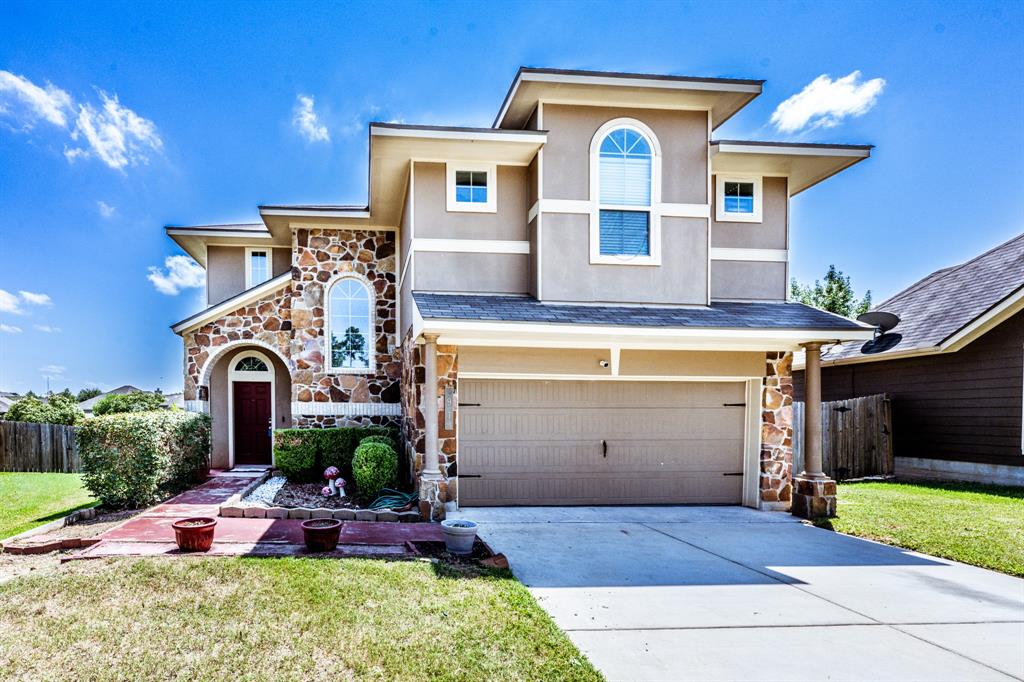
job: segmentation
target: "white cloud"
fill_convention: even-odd
[[[163,143],[153,122],[140,116],[120,103],[117,95],[109,96],[101,90],[99,95],[103,103],[102,109],[98,110],[90,103],[80,105],[75,127],[71,136],[73,140],[85,139],[92,151],[81,148],[65,149],[65,155],[69,161],[94,154],[110,167],[116,170],[148,162],[150,153],[162,151]]]
[[[154,285],[159,292],[168,295],[177,295],[182,289],[203,287],[205,283],[205,270],[188,256],[177,255],[167,257],[164,263],[165,267],[151,266],[147,277]]]
[[[792,133],[807,129],[836,126],[846,118],[860,116],[868,112],[876,103],[886,84],[884,79],[876,78],[860,83],[861,72],[857,70],[844,77],[833,80],[826,74],[818,76],[800,92],[781,103],[772,114],[771,121],[779,132]]]
[[[313,96],[298,95],[296,104],[293,113],[292,123],[296,130],[309,142],[330,142],[329,130],[321,123],[317,114],[314,110],[314,100]]]
[[[97,202],[98,210],[102,217],[106,218],[110,218],[115,215],[117,211],[116,207],[106,203],[106,202],[101,200]]]
[[[15,295],[0,288],[0,312],[4,312],[16,314],[22,314],[24,311],[20,308],[21,300]]]
[[[32,327],[40,332],[49,333],[60,333],[62,330],[58,327],[42,324],[36,324]]]
[[[44,377],[52,379],[57,379],[61,378],[66,370],[66,367],[54,364],[50,364],[39,368],[39,371]]]
[[[63,128],[67,126],[67,115],[72,109],[72,98],[67,92],[49,83],[42,87],[33,83],[26,78],[0,69],[0,113],[11,115],[20,120],[24,128],[31,129],[37,121],[42,120]]]
[[[52,300],[49,295],[42,293],[38,293],[20,290],[19,293],[23,301],[31,305],[44,306],[52,306],[53,304]]]
[[[22,333],[22,329],[16,326],[0,323],[0,332],[4,333],[13,334],[18,334]]]

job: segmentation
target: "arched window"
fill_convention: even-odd
[[[329,341],[329,368],[333,370],[365,372],[371,370],[374,345],[372,330],[372,318],[374,298],[368,286],[360,280],[353,277],[347,277],[337,281],[328,291],[328,326],[327,333]]]
[[[268,368],[264,361],[254,356],[247,356],[238,361],[235,367],[235,371],[263,372],[267,372]]]
[[[599,194],[600,256],[651,256],[650,230],[651,221],[653,153],[651,144],[643,133],[634,127],[623,126],[614,129],[606,134],[600,144],[599,159]]]

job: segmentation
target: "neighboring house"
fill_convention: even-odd
[[[794,495],[791,467],[791,352],[804,345],[871,338],[872,328],[787,300],[790,198],[869,156],[869,146],[711,140],[712,132],[761,93],[763,81],[526,69],[520,69],[490,129],[371,123],[369,130],[369,202],[363,206],[265,205],[258,224],[166,227],[167,234],[207,270],[207,308],[171,327],[184,338],[184,393],[188,409],[213,414],[215,467],[272,463],[270,428],[387,424],[399,426],[425,506],[514,504],[722,503],[785,509]],[[828,485],[802,485],[799,508]]]
[[[129,385],[124,385],[78,403],[78,407],[88,416],[92,416],[95,405],[104,398],[110,395],[121,395],[139,391],[142,389]]]
[[[1019,236],[962,264],[938,270],[874,308],[897,315],[901,322],[872,343],[847,343],[822,352],[822,399],[837,400],[882,393],[891,395],[896,475],[908,478],[939,478],[1024,484],[1024,420],[1022,416],[1024,378],[1024,235]]]
[[[21,397],[20,395],[12,392],[0,392],[0,419],[7,413],[11,406],[13,404],[18,401]]]

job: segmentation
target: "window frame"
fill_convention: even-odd
[[[498,184],[497,179],[497,164],[473,162],[446,162],[446,211],[454,212],[496,213]],[[456,200],[456,175],[458,171],[479,172],[487,172],[487,202],[460,202]]]
[[[332,278],[324,287],[324,319],[323,334],[324,346],[323,350],[324,358],[324,365],[326,372],[333,374],[368,375],[375,375],[377,366],[376,359],[376,291],[369,281],[363,277],[354,273],[345,273]],[[368,349],[367,368],[335,367],[333,361],[333,354],[331,346],[332,312],[333,304],[331,296],[334,287],[345,280],[353,280],[359,283],[366,291],[368,295],[369,338],[367,339]]]
[[[729,175],[717,174],[715,185],[715,222],[763,223],[763,177],[759,175]],[[752,183],[754,188],[752,213],[742,213],[726,212],[724,204],[724,186],[726,182]]]
[[[657,137],[652,129],[641,121],[631,118],[614,118],[600,126],[592,138],[590,148],[590,246],[589,263],[594,264],[637,266],[660,266],[662,260],[661,235],[662,151]],[[605,138],[612,132],[622,128],[629,129],[643,137],[651,150],[651,175],[650,202],[648,206],[609,204],[602,204],[600,200],[600,148]],[[649,254],[645,256],[621,256],[600,254],[600,214],[602,210],[648,212],[648,238]]]
[[[250,289],[273,279],[273,250],[268,247],[245,247],[245,276],[246,290]],[[265,253],[267,261],[267,279],[260,282],[254,282],[252,276],[252,254],[258,252]]]

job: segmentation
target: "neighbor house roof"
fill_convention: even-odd
[[[852,320],[799,303],[737,302],[717,302],[707,306],[681,307],[644,307],[593,305],[549,304],[525,296],[447,294],[414,292],[413,296],[420,314],[425,319],[467,320],[613,326],[736,329],[742,328],[765,329],[863,330],[865,326]]]
[[[84,412],[91,413],[95,405],[101,400],[109,395],[120,394],[128,394],[142,390],[130,385],[124,385],[78,403],[78,407]]]
[[[1017,312],[1024,307],[1024,233],[962,264],[935,271],[872,309],[892,313],[900,317],[900,322],[881,340],[868,345],[857,343],[845,343],[823,354],[823,361],[845,363],[878,360],[912,354],[954,352]]]

